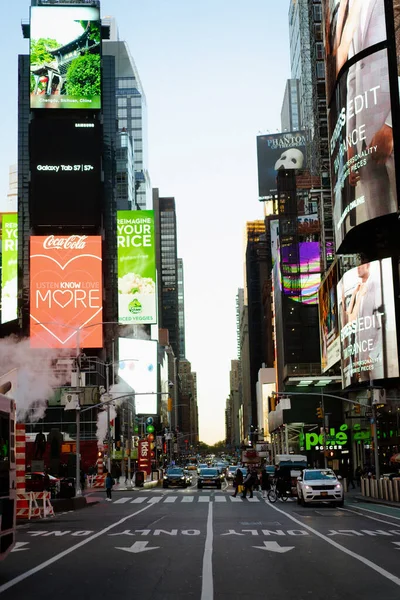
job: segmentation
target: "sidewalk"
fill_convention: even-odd
[[[355,502],[364,503],[383,505],[394,507],[400,509],[400,502],[395,502],[369,497],[362,496],[360,488],[356,487],[355,489],[351,489],[345,493],[344,498],[345,496],[345,501],[350,500]]]

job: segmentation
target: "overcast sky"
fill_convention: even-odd
[[[224,409],[229,390],[230,360],[237,358],[236,316],[235,301],[237,289],[243,286],[243,232],[246,221],[263,218],[263,206],[258,200],[256,149],[256,134],[280,130],[280,113],[286,79],[290,77],[288,26],[289,0],[203,0],[199,2],[188,0],[102,0],[102,16],[111,15],[118,20],[120,38],[127,41],[138,68],[148,102],[149,152],[149,168],[152,186],[159,188],[161,196],[174,196],[177,204],[178,236],[178,254],[183,258],[185,273],[186,353],[197,375],[201,441],[213,443],[225,437]],[[3,34],[0,38],[3,91],[1,96],[2,136],[0,170],[0,192],[3,198],[8,193],[8,166],[17,160],[17,54],[28,52],[28,41],[22,38],[20,22],[29,17],[30,0],[13,0],[3,12]]]

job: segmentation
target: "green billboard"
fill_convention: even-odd
[[[149,210],[141,211],[118,211],[117,216],[118,277],[118,295],[119,323],[124,324],[152,324],[157,322],[156,295],[156,267],[154,217],[154,211]]]
[[[5,323],[13,320],[17,318],[17,305],[18,283],[17,273],[18,251],[18,217],[17,213],[2,213],[2,252],[1,311],[1,323]]]

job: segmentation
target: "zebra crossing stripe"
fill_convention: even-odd
[[[226,502],[226,497],[224,496],[215,496],[214,498],[215,502]]]
[[[138,504],[142,503],[147,499],[144,497],[139,497],[134,499],[130,502],[133,503]]]
[[[198,502],[209,503],[210,501],[210,496],[200,496],[198,500]]]
[[[182,502],[193,502],[194,500],[194,496],[185,496],[187,497],[183,497]]]
[[[153,497],[149,499],[148,503],[152,504],[157,503],[159,503],[163,498],[163,496],[159,496],[157,497]]]
[[[114,504],[124,504],[130,501],[131,499],[131,497],[122,497],[115,501]]]
[[[255,497],[251,498],[246,499],[250,502],[259,502],[259,499]]]
[[[167,496],[164,502],[167,503],[174,503],[178,498],[178,496]]]

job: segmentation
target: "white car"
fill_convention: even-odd
[[[304,469],[301,476],[297,477],[297,502],[304,506],[309,503],[316,502],[329,501],[334,503],[338,506],[343,506],[344,502],[343,487],[339,479],[331,469]]]

